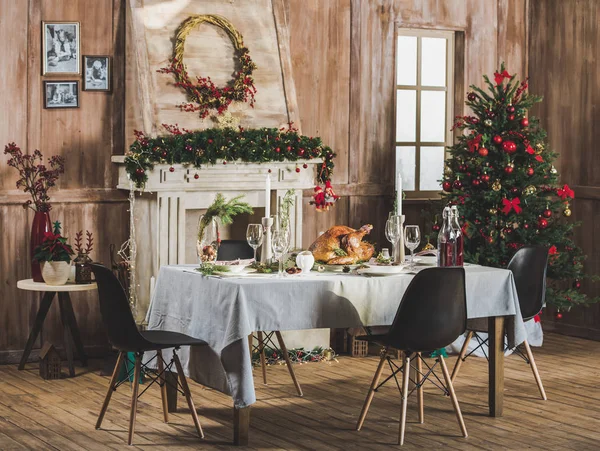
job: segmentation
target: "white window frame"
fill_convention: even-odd
[[[439,197],[441,190],[420,190],[420,147],[439,146],[447,147],[453,145],[453,134],[450,130],[453,124],[454,110],[454,83],[455,31],[405,28],[397,26],[395,41],[395,72],[398,70],[398,36],[408,36],[417,38],[417,72],[416,85],[397,85],[397,73],[395,73],[394,82],[396,87],[394,91],[394,156],[398,151],[397,146],[415,146],[415,190],[403,189],[407,199],[429,199]],[[420,140],[421,130],[421,91],[446,91],[445,141],[441,142],[424,142]],[[447,43],[446,52],[446,87],[421,85],[421,67],[422,37],[430,38],[445,38]],[[400,90],[416,91],[416,126],[415,141],[396,141],[397,103],[397,93]],[[396,167],[395,180],[400,169]],[[440,180],[443,174],[439,173]],[[447,151],[444,156],[447,157]]]

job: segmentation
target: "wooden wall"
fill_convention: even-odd
[[[47,157],[58,154],[66,157],[66,171],[51,194],[53,205],[51,221],[62,221],[65,234],[71,238],[79,229],[88,229],[95,234],[96,249],[91,255],[97,260],[109,263],[108,250],[110,243],[120,245],[128,236],[128,204],[124,195],[115,190],[116,174],[110,159],[113,148],[123,148],[124,15],[124,3],[120,0],[0,0],[0,57],[0,109],[2,113],[0,124],[0,145],[14,141],[24,150],[40,149]],[[27,197],[15,189],[16,171],[5,164],[7,156],[0,154],[0,332],[0,362],[14,361],[20,357],[39,302],[39,295],[16,289],[17,280],[31,277],[29,267],[29,237],[33,212],[24,210],[20,205]],[[42,80],[82,80],[78,76],[41,77],[41,24],[43,20],[77,21],[81,22],[81,55],[113,55],[113,94],[80,92],[80,109],[43,110]],[[96,293],[72,295],[72,299],[84,342],[93,352],[96,347],[105,348],[106,340],[100,320]],[[62,346],[62,334],[57,306],[52,307],[43,333],[45,339]]]
[[[529,63],[531,79],[530,91],[544,95],[544,102],[533,111],[547,130],[549,143],[561,155],[558,166],[562,181],[575,189],[576,198],[572,206],[574,220],[582,221],[582,226],[576,231],[576,240],[588,256],[586,271],[590,274],[600,274],[600,155],[597,150],[600,139],[600,111],[600,78],[598,74],[600,46],[600,3],[595,0],[578,0],[559,2],[549,2],[542,0],[531,0]],[[564,315],[562,320],[555,320],[551,309],[546,315],[545,327],[569,334],[596,339],[600,339],[600,304],[586,308],[576,308]],[[584,282],[582,289],[591,296],[600,296],[600,283]]]

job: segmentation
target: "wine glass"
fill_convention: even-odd
[[[401,216],[397,215],[390,215],[389,219],[386,221],[385,232],[386,237],[392,244],[392,258],[393,262],[396,262],[398,253],[397,244],[401,237],[402,233],[402,225]]]
[[[420,236],[420,229],[418,225],[406,225],[405,228],[405,235],[404,239],[405,245],[411,252],[410,265],[410,269],[414,268],[414,258],[413,254],[415,249],[419,246],[421,237]]]
[[[279,266],[278,277],[283,277],[283,257],[287,251],[289,246],[290,240],[290,235],[286,229],[278,229],[272,232],[271,243],[274,256],[279,262]]]
[[[256,258],[257,248],[261,246],[263,239],[263,228],[262,224],[249,224],[247,228],[246,237],[248,244],[253,248],[254,252],[254,260],[256,263]]]

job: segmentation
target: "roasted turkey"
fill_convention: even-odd
[[[345,265],[356,264],[363,261],[367,261],[374,255],[374,248],[372,244],[362,241],[365,235],[369,234],[373,227],[371,224],[364,225],[358,230],[345,226],[338,225],[331,228],[321,235],[309,248],[313,255],[316,261],[320,261],[333,265]]]

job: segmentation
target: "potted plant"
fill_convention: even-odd
[[[66,238],[61,236],[61,225],[58,221],[54,223],[54,228],[53,232],[46,232],[43,239],[42,243],[35,248],[34,259],[41,264],[41,274],[46,284],[51,285],[64,285],[67,281],[70,275],[71,257],[74,253]]]
[[[43,282],[39,263],[33,258],[35,249],[41,244],[46,234],[52,230],[49,214],[51,208],[50,199],[48,193],[49,189],[55,185],[58,178],[64,171],[64,158],[60,156],[54,156],[48,159],[48,166],[44,165],[42,153],[37,149],[31,154],[24,154],[14,142],[5,146],[4,153],[11,156],[6,164],[17,169],[20,176],[16,183],[17,188],[31,195],[31,198],[22,204],[25,209],[30,208],[36,212],[32,224],[30,245],[32,277],[35,282]]]

